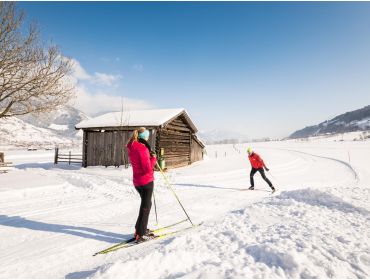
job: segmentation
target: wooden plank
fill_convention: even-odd
[[[190,157],[190,153],[168,153],[163,156],[167,157]]]
[[[176,147],[167,147],[167,150],[165,147],[165,153],[174,152],[190,152],[190,151],[189,147],[180,147],[174,146]]]
[[[188,148],[183,148],[179,149],[181,148],[171,147],[160,147],[164,149],[164,154],[173,153],[175,152],[180,153],[189,153],[192,151]]]
[[[181,116],[179,116],[175,119],[170,122],[171,123],[173,122],[178,123],[182,123],[187,125],[188,127],[188,124],[183,116],[179,115]]]
[[[165,150],[165,152],[172,152],[176,151],[183,152],[190,152],[190,150],[188,146],[181,146],[175,145],[177,146],[170,146],[164,147],[164,146],[160,148],[164,148]]]
[[[167,133],[176,134],[174,133],[179,134],[190,134],[190,131],[177,131],[173,129],[168,128],[164,128],[166,129],[162,130],[162,134],[163,132],[164,134]]]
[[[183,122],[184,121],[178,120],[174,120],[176,121],[173,121],[167,124],[170,125],[168,124],[173,125],[177,125],[189,128],[188,124]]]
[[[161,142],[162,146],[160,147],[172,148],[170,149],[177,148],[186,149],[190,150],[190,143],[188,142],[182,141],[176,140],[178,141],[166,142]]]
[[[165,138],[167,139],[162,138],[161,141],[161,143],[166,143],[164,144],[169,143],[180,142],[190,146],[190,141],[189,139],[181,138],[175,138],[169,139],[171,138]]]
[[[186,141],[190,143],[190,141],[189,137],[183,136],[168,136],[164,135],[163,137],[162,135],[161,141],[164,142],[178,141]]]
[[[164,135],[177,135],[181,136],[186,135],[190,135],[190,132],[182,132],[171,130],[170,130],[164,129],[166,130],[162,130],[161,134]]]
[[[168,125],[165,127],[169,130],[172,130],[182,132],[191,132],[189,131],[191,130],[186,127],[179,126],[175,125]]]
[[[166,128],[170,126],[177,126],[190,129],[188,125],[180,121],[175,121],[168,123],[166,126]]]
[[[166,166],[168,167],[181,166],[185,166],[190,164],[190,161],[184,161],[180,160],[182,161],[166,161]]]
[[[171,135],[173,136],[166,135],[162,135],[161,141],[166,141],[181,140],[187,140],[189,143],[190,141],[189,137],[185,135],[186,136],[182,135],[181,136],[177,135]]]
[[[186,124],[183,120],[179,119],[176,119],[171,122],[169,123],[171,124],[184,125],[188,127],[187,122]]]
[[[164,158],[167,160],[190,160],[190,156],[188,155],[186,156],[182,155],[178,156],[172,155],[173,156],[169,155],[165,155]]]
[[[181,153],[176,153],[178,154],[170,153],[172,154],[166,154],[163,156],[168,157],[170,158],[171,157],[189,157],[190,155],[188,152],[187,154]]]
[[[181,141],[177,140],[179,141],[165,142],[161,142],[160,145],[161,148],[171,148],[173,147],[186,148],[190,150],[190,144],[189,142]]]
[[[190,151],[190,148],[188,144],[186,145],[182,143],[172,143],[172,146],[171,144],[165,145],[162,143],[161,142],[160,148],[164,148],[166,150],[164,151],[171,150],[176,150],[176,149],[184,151]]]

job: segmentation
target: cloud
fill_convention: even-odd
[[[93,81],[99,84],[111,86],[111,85],[115,85],[113,84],[120,79],[121,79],[121,76],[119,75],[112,75],[103,73],[95,72],[94,76]]]
[[[72,76],[77,79],[80,80],[89,80],[92,78],[91,75],[89,75],[81,65],[80,62],[75,59],[72,59]]]
[[[74,85],[76,92],[76,98],[71,102],[73,106],[89,115],[96,115],[103,112],[114,111],[121,111],[123,101],[123,110],[147,109],[155,107],[145,100],[144,100],[125,97],[121,96],[122,90],[119,83],[121,79],[121,75],[114,75],[106,73],[95,72],[94,74],[89,74],[82,66],[78,60],[73,59],[73,64],[72,75],[65,81]]]
[[[97,72],[96,72],[92,75],[87,72],[81,65],[79,61],[75,59],[72,59],[73,64],[72,65],[72,77],[73,77],[79,81],[87,81],[95,84],[102,85],[112,86],[115,83],[119,81],[122,77],[121,75],[115,75]]]
[[[106,93],[102,92],[93,93],[83,85],[78,85],[76,88],[77,92],[74,106],[80,110],[91,116],[97,115],[97,114],[110,111],[121,111],[122,105],[123,102],[123,109],[126,110],[149,109],[154,107],[151,104],[143,100],[119,96],[113,96]]]

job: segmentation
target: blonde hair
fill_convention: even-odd
[[[145,127],[141,127],[138,129],[134,130],[132,134],[130,139],[128,140],[127,144],[129,144],[135,141],[139,141],[138,140],[139,133],[141,133],[145,131],[146,129]]]

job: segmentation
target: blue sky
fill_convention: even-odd
[[[75,59],[78,88],[77,106],[91,114],[101,111],[118,110],[123,96],[124,108],[166,108],[185,107],[200,130],[221,130],[230,133],[224,136],[232,138],[234,132],[252,137],[278,137],[287,136],[295,130],[370,104],[370,2],[362,2],[181,2],[20,2],[18,6],[26,12],[27,20],[37,20],[43,40],[52,41],[60,46],[63,54]]]

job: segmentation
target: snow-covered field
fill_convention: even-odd
[[[93,253],[131,236],[139,205],[139,197],[131,184],[131,169],[97,167],[84,169],[77,166],[59,165],[53,166],[53,152],[6,152],[6,158],[17,166],[7,174],[0,174],[0,278],[218,278],[370,278],[370,141],[358,142],[342,142],[316,141],[310,142],[283,141],[281,142],[255,143],[251,146],[263,157],[270,170],[267,174],[279,191],[272,196],[266,183],[256,174],[256,191],[245,191],[249,186],[249,163],[246,157],[246,144],[207,146],[208,159],[188,167],[169,171],[167,174],[194,223],[205,221],[201,227],[179,235],[121,250],[111,254],[92,257]],[[160,173],[156,173],[155,188],[159,225],[167,225],[185,218],[184,214],[166,185]],[[150,228],[156,228],[153,207],[150,219]]]

